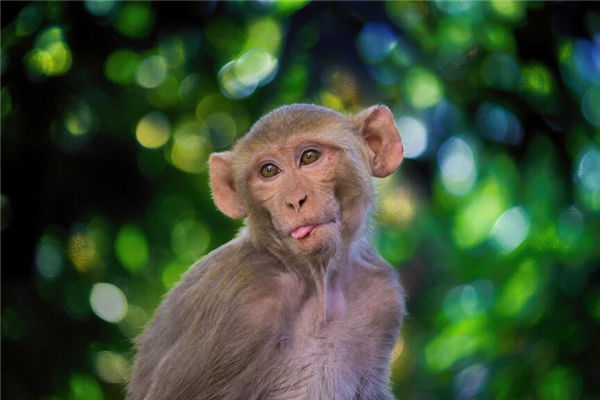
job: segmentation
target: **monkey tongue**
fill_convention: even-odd
[[[291,236],[295,239],[302,239],[308,235],[315,227],[315,225],[306,225],[298,228],[291,232]]]

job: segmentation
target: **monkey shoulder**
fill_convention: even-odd
[[[269,258],[259,254],[246,241],[236,239],[216,249],[194,264],[186,273],[179,283],[168,293],[145,332],[136,339],[138,354],[130,386],[130,393],[153,393],[154,398],[196,398],[185,391],[199,388],[214,394],[205,398],[238,398],[231,393],[218,391],[232,387],[227,382],[236,381],[243,382],[252,362],[252,354],[265,346],[268,339],[269,324],[265,323],[277,305],[270,291],[271,284],[268,278]],[[130,395],[131,399],[144,398]],[[188,366],[182,371],[181,365]],[[177,376],[173,371],[179,371]]]
[[[242,239],[236,239],[217,249],[195,264],[182,280],[181,284],[186,297],[201,298],[208,302],[205,308],[217,311],[226,311],[228,315],[242,319],[252,320],[259,317],[256,313],[248,312],[248,309],[254,308],[259,304],[266,308],[277,291],[276,273],[277,267],[277,261],[269,254],[259,251],[246,240]],[[221,304],[231,305],[229,310],[222,309]],[[189,298],[184,301],[189,304]]]
[[[259,285],[260,275],[255,275],[255,271],[260,270],[257,260],[261,260],[254,249],[247,241],[237,238],[217,248],[192,265],[177,284],[170,290],[157,310],[153,320],[144,333],[137,338],[138,348],[147,342],[151,346],[156,346],[158,342],[168,346],[187,331],[204,331],[223,324],[232,319],[243,319],[243,307],[248,301],[258,297],[264,285]]]
[[[367,314],[374,315],[387,314],[382,320],[391,321],[394,326],[399,327],[406,312],[405,303],[405,293],[395,269],[378,255],[370,246],[366,246],[355,259],[351,271],[350,287],[347,291],[354,299],[355,304]]]

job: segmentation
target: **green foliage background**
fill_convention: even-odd
[[[378,196],[371,237],[379,252],[397,268],[408,294],[409,315],[392,356],[392,388],[399,399],[600,399],[599,344],[600,302],[600,11],[597,3],[439,1],[431,2],[203,2],[199,3],[93,2],[2,3],[1,79],[2,163],[2,397],[8,399],[121,399],[132,360],[131,342],[149,320],[162,297],[193,261],[232,238],[239,224],[217,213],[208,192],[206,162],[209,152],[227,149],[259,116],[282,104],[311,101],[351,114],[378,102],[393,109],[408,155],[399,172],[377,183]]]

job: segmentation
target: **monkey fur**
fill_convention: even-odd
[[[297,104],[279,108],[262,117],[235,145],[232,151],[211,154],[210,179],[215,205],[230,218],[245,218],[246,224],[236,237],[195,263],[168,295],[145,331],[136,340],[137,354],[127,393],[127,400],[189,399],[194,400],[281,400],[302,399],[313,400],[392,399],[388,380],[390,356],[405,312],[403,291],[391,266],[378,256],[366,238],[367,216],[373,200],[372,176],[383,177],[395,171],[402,160],[403,146],[391,113],[386,106],[373,106],[352,117],[320,106]]]

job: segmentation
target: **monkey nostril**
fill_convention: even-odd
[[[304,195],[302,199],[299,200],[299,206],[301,207],[303,205],[307,198],[307,195]]]
[[[307,195],[304,195],[302,198],[296,201],[291,201],[293,202],[287,201],[285,203],[288,208],[295,210],[297,212],[298,212],[307,199]]]

